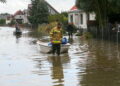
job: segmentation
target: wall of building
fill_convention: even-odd
[[[0,14],[0,19],[7,19],[7,17],[11,16],[9,15],[11,14]]]
[[[92,20],[90,21],[95,20],[96,20],[96,15],[93,11],[93,13],[90,13],[89,16],[89,20]]]
[[[69,12],[68,18],[69,16],[68,21],[69,23],[73,23],[77,28],[87,29],[87,16],[85,12],[71,12],[70,14]]]
[[[23,22],[24,23],[29,23],[29,21],[26,15],[24,15]]]
[[[50,7],[48,6],[49,13],[53,15],[55,14],[59,14],[57,13],[56,12],[56,11]]]
[[[11,20],[6,20],[6,24],[12,23],[10,22],[13,20],[9,19]]]
[[[17,15],[13,18],[18,19],[23,19],[24,17],[24,15]]]

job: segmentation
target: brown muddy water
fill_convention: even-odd
[[[87,41],[82,39],[78,37],[74,37],[72,41],[73,41],[70,47],[68,54],[63,54],[59,57],[50,55],[51,54],[46,54],[40,53],[36,44],[33,42],[39,38],[35,38],[28,35],[29,31],[27,30],[23,30],[23,35],[19,37],[20,36],[17,36],[13,35],[13,30],[14,32],[15,28],[5,27],[0,27],[0,86],[120,86],[120,49],[120,45],[117,43],[107,41],[93,40],[89,40]]]

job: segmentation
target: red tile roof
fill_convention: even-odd
[[[77,6],[74,6],[69,10],[73,11],[74,10],[78,10]]]
[[[14,16],[19,15],[23,15],[24,13],[20,10],[18,11],[14,14]]]

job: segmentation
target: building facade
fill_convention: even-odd
[[[6,20],[8,16],[9,18],[10,14],[6,13],[2,13],[4,14],[0,14],[0,19],[5,19]]]
[[[48,9],[49,13],[52,15],[59,14],[59,12],[54,8],[53,8],[52,4],[51,6],[48,2],[46,2]]]
[[[95,15],[96,17],[95,13],[91,13],[87,14],[85,11],[81,10],[80,10],[75,6],[73,6],[68,13],[68,21],[69,23],[73,23],[77,28],[86,30],[87,28],[87,22],[90,21],[95,21]]]
[[[30,15],[31,14],[29,14],[32,7],[32,4],[28,4],[28,8],[27,9],[22,11],[20,10],[17,11],[13,16],[14,16],[14,20],[18,21],[16,22],[27,24],[25,23],[30,24],[28,18]],[[55,9],[47,2],[45,1],[47,5],[50,16],[51,15],[59,14],[59,12]]]
[[[6,20],[6,24],[10,24],[13,19],[13,16],[11,15],[7,17]]]
[[[20,23],[25,23],[23,24],[29,23],[28,18],[28,11],[26,10],[22,11],[21,10],[17,11],[14,15],[14,20],[15,20]]]
[[[23,11],[20,10],[18,11],[14,14],[14,20],[15,20],[19,23],[23,23],[24,18],[24,14]]]
[[[51,5],[46,1],[45,2],[47,5],[50,16],[51,15],[59,14],[59,12]],[[32,4],[29,4],[28,7],[28,12],[31,10],[32,6]]]

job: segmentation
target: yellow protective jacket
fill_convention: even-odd
[[[57,44],[61,43],[62,37],[62,29],[61,28],[59,29],[56,27],[54,27],[50,32],[50,39],[53,44]]]

